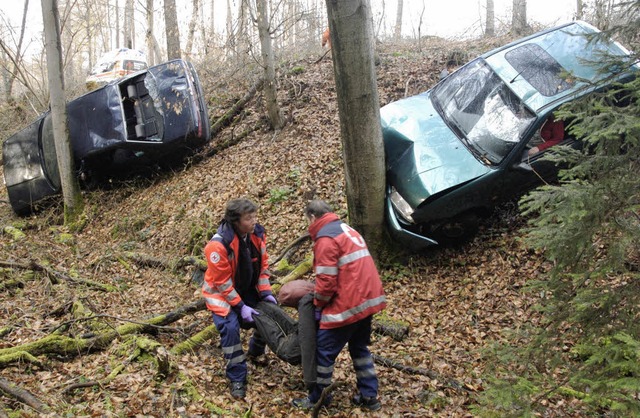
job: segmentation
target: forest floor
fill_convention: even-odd
[[[280,68],[279,97],[289,123],[277,135],[266,128],[262,97],[258,95],[249,105],[241,119],[215,137],[211,146],[233,139],[248,129],[258,129],[233,146],[181,168],[147,177],[114,182],[112,186],[85,193],[87,224],[81,231],[70,233],[63,226],[60,202],[28,218],[17,218],[6,203],[0,204],[0,263],[0,349],[22,345],[55,334],[78,337],[142,321],[196,301],[200,295],[192,280],[193,266],[180,266],[176,261],[186,256],[201,257],[202,248],[222,217],[224,205],[229,199],[245,195],[260,204],[259,219],[268,232],[268,251],[273,259],[306,230],[303,208],[310,195],[330,201],[340,216],[346,216],[346,200],[333,69],[329,56],[316,63],[318,55],[288,62]],[[476,394],[486,386],[483,374],[488,366],[484,352],[495,342],[505,341],[507,333],[536,318],[530,308],[536,301],[521,291],[528,280],[540,278],[550,266],[543,256],[528,249],[520,239],[523,222],[513,207],[505,207],[486,222],[476,238],[459,248],[435,248],[420,254],[399,252],[382,263],[381,272],[388,301],[385,317],[409,323],[409,334],[401,341],[374,333],[371,352],[411,368],[413,372],[377,364],[382,410],[370,415],[349,404],[356,382],[347,354],[340,354],[333,379],[347,384],[336,391],[331,407],[321,409],[321,416],[379,416],[384,417],[471,416]],[[104,349],[85,348],[73,354],[38,356],[38,363],[25,359],[0,368],[0,377],[33,395],[59,416],[194,417],[215,415],[277,417],[308,415],[289,406],[291,399],[305,395],[300,368],[287,364],[268,352],[268,366],[260,367],[250,364],[247,400],[235,401],[229,395],[218,336],[187,353],[170,357],[173,372],[159,380],[152,355],[140,355],[130,337],[117,338]],[[458,47],[473,56],[500,43],[456,44],[427,39],[419,50],[415,45],[380,45],[377,72],[381,105],[425,90],[435,84],[449,53]],[[210,63],[197,68],[209,98],[209,113],[214,121],[249,89],[253,77],[245,72],[233,76]],[[208,312],[199,311],[145,335],[169,349],[212,323]],[[32,408],[0,390],[0,416],[43,416]],[[113,286],[110,291],[85,284],[85,279]],[[31,276],[23,273],[35,264],[48,268]],[[20,284],[6,288],[3,284],[18,277]],[[0,199],[6,202],[6,190],[2,188]],[[139,262],[151,258],[163,263]],[[83,314],[97,318],[81,320]]]

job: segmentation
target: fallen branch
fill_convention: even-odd
[[[422,368],[407,366],[399,362],[373,354],[372,355],[375,362],[384,366],[393,368],[411,374],[423,375],[435,380],[443,381],[448,386],[459,391],[463,390],[469,392],[471,391],[454,379],[445,378],[438,373],[434,371]]]
[[[11,383],[5,379],[0,377],[0,390],[10,396],[27,405],[35,410],[40,413],[45,413],[50,411],[50,407],[42,402],[29,392]]]
[[[232,120],[256,94],[257,90],[261,88],[264,81],[262,78],[254,83],[244,96],[233,105],[232,108],[214,122],[211,126],[211,137],[215,137],[222,129],[230,124]]]
[[[78,337],[76,338],[53,334],[32,342],[18,346],[0,349],[0,369],[16,361],[16,353],[26,353],[32,356],[57,354],[67,356],[76,356],[82,353],[97,351],[104,349],[110,345],[112,341],[121,336],[138,333],[149,332],[152,328],[172,323],[187,315],[206,309],[204,299],[182,306],[173,311],[155,317],[144,322],[124,324],[112,330],[87,338]]]
[[[281,259],[290,257],[292,250],[296,249],[303,243],[311,239],[309,233],[305,233],[289,244],[275,260],[271,261],[270,265],[276,265]]]
[[[19,263],[11,261],[6,261],[0,260],[0,267],[7,267],[15,269],[28,270],[45,273],[51,279],[52,283],[57,284],[61,280],[84,285],[89,287],[108,292],[117,290],[117,288],[113,286],[100,283],[86,279],[74,278],[62,272],[57,271],[50,267],[32,260],[27,264]]]

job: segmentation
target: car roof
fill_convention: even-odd
[[[593,89],[592,84],[601,82],[614,74],[610,70],[603,73],[601,64],[606,56],[626,57],[630,54],[626,49],[616,42],[608,40],[600,36],[593,36],[600,31],[586,22],[576,21],[535,34],[486,53],[482,57],[522,100],[531,109],[538,113],[546,106],[554,106]],[[559,84],[553,92],[544,92],[535,86],[536,68],[548,69],[549,65],[559,65],[563,71],[555,80]],[[513,67],[515,54],[522,54],[521,68]],[[528,61],[524,61],[525,54],[518,51],[529,50]],[[565,77],[566,73],[571,74],[575,77]],[[531,70],[528,78],[527,67]],[[614,78],[619,78],[617,73]]]

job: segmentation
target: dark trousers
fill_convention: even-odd
[[[229,380],[233,382],[239,381],[246,382],[247,370],[246,357],[242,347],[240,332],[242,319],[232,309],[226,317],[212,314],[214,324],[219,332],[223,355],[226,362],[226,375]],[[253,356],[257,356],[263,354],[265,349],[265,343],[260,335],[256,330],[250,340],[249,344],[248,353]],[[246,323],[242,327],[246,327]]]
[[[318,401],[324,388],[330,385],[336,358],[347,343],[349,352],[356,375],[356,383],[361,394],[366,397],[377,397],[378,391],[378,380],[375,372],[373,359],[367,346],[370,344],[371,326],[371,316],[360,321],[343,327],[332,329],[319,329],[317,333],[317,347],[316,351],[317,363],[317,370],[316,385],[310,393],[309,398],[314,403]]]

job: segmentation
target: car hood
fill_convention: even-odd
[[[490,171],[490,167],[478,161],[442,119],[432,104],[429,90],[427,92],[388,104],[381,109],[381,119],[386,157],[388,181],[404,198],[414,208],[430,196],[469,181]]]

